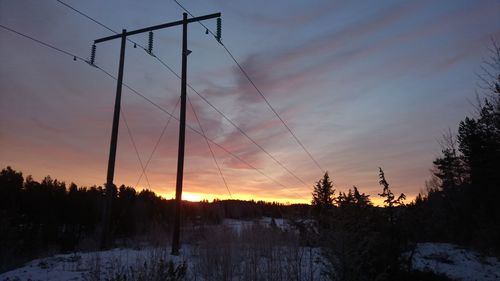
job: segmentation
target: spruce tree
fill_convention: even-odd
[[[331,222],[331,213],[333,207],[335,188],[334,190],[333,185],[327,172],[323,175],[323,178],[318,181],[314,187],[312,195],[313,196],[312,201],[313,212],[321,228],[328,229]]]
[[[333,207],[334,197],[335,190],[328,174],[328,172],[326,172],[321,180],[318,181],[314,187],[312,195],[313,196],[312,203],[313,207],[321,212],[325,210],[331,209]]]
[[[385,206],[386,207],[391,208],[395,207],[402,206],[404,205],[404,201],[406,198],[405,194],[403,193],[400,194],[396,200],[394,194],[391,190],[389,186],[389,183],[386,181],[384,171],[379,166],[379,184],[383,186],[383,192],[378,195],[385,198],[384,200]]]

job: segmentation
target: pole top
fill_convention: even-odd
[[[167,23],[148,27],[130,31],[127,32],[124,28],[123,33],[101,38],[94,40],[94,44],[96,44],[107,41],[119,38],[123,36],[129,36],[145,32],[147,32],[174,26],[182,25],[186,20],[188,24],[189,23],[196,22],[209,19],[220,17],[222,13],[218,12],[220,13],[216,13],[197,17],[187,18],[187,13],[183,13],[184,17],[182,20]]]

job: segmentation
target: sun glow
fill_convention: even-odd
[[[204,199],[202,195],[202,194],[197,193],[183,192],[182,195],[182,200],[190,201],[192,202],[196,202],[200,201]]]
[[[232,194],[232,198],[227,194],[214,194],[208,193],[186,192],[182,192],[182,199],[187,201],[196,202],[206,200],[210,202],[216,200],[241,200],[248,201],[252,200],[256,201],[277,202],[285,204],[289,204],[304,203],[308,204],[310,202],[303,199],[293,198],[279,198],[261,197],[257,197],[253,195],[249,194]],[[169,199],[175,199],[175,192],[167,193],[157,193],[164,198]]]

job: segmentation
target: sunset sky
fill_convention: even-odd
[[[411,200],[424,187],[433,161],[441,150],[439,140],[448,130],[455,131],[459,122],[467,115],[473,115],[482,61],[488,57],[492,39],[500,40],[500,2],[495,0],[403,1],[276,1],[182,0],[182,4],[195,15],[222,12],[222,40],[276,110],[321,166],[328,171],[338,191],[345,191],[354,185],[377,200],[378,168],[382,166],[395,193],[405,192]],[[95,68],[0,28],[0,168],[9,165],[40,180],[47,175],[83,186],[101,185],[105,182],[116,82]],[[213,148],[233,198],[288,202],[310,202],[313,184],[322,177],[322,172],[301,148],[225,51],[198,23],[189,24],[188,83],[227,116],[261,146],[306,184],[295,178],[244,136],[193,92],[189,90],[188,95],[208,137],[254,166],[283,186],[278,185],[216,147]],[[36,38],[87,59],[93,40],[114,34],[55,0],[0,0],[0,24]],[[173,1],[134,1],[62,0],[115,30],[131,30],[181,19],[183,10]],[[150,55],[128,43],[126,53],[124,82],[168,111],[173,111],[180,94],[180,80]],[[184,198],[189,200],[230,198],[204,139],[188,129],[186,133],[186,153],[184,183]],[[123,88],[122,109],[142,161],[146,162],[168,119],[167,115],[128,90]],[[171,198],[175,189],[175,180],[179,123],[172,119],[147,169],[148,183],[143,176],[136,188],[149,188],[167,198]],[[115,183],[135,186],[141,174],[141,168],[123,119],[120,124]],[[181,26],[155,32],[153,52],[179,74],[180,70]],[[116,76],[119,56],[119,40],[97,45],[96,64]],[[200,128],[188,103],[188,124],[195,128]],[[147,33],[129,38],[143,45],[147,45]],[[215,31],[215,20],[207,20],[205,24]]]

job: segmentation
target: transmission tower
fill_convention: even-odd
[[[152,26],[130,31],[123,30],[122,33],[94,40],[92,48],[90,64],[95,64],[96,44],[116,39],[121,39],[120,57],[117,84],[110,148],[108,163],[106,187],[106,196],[103,214],[103,227],[101,237],[101,249],[105,249],[109,246],[110,238],[110,230],[111,210],[112,200],[115,194],[115,188],[113,183],[120,113],[121,95],[123,80],[124,65],[127,36],[148,32],[149,36],[147,52],[153,56],[153,31],[170,27],[182,25],[183,30],[182,39],[182,61],[181,84],[181,103],[179,131],[179,142],[177,167],[176,188],[175,205],[174,224],[171,255],[179,255],[180,225],[180,218],[182,198],[183,177],[185,142],[187,86],[187,57],[191,52],[187,46],[187,28],[189,23],[198,22],[214,18],[217,18],[217,32],[215,36],[217,41],[221,42],[221,13],[216,13],[203,16],[188,18],[187,13],[183,13],[183,19],[178,21]]]

